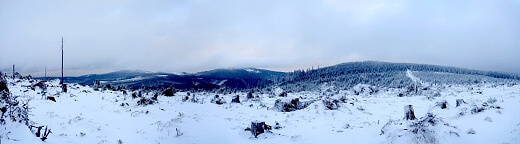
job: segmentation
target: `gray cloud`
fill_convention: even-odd
[[[49,71],[56,75],[60,67],[60,40],[63,35],[65,39],[65,64],[68,75],[78,75],[96,72],[104,72],[123,69],[134,69],[170,72],[193,72],[215,68],[238,67],[256,67],[287,71],[295,69],[331,65],[348,61],[371,60],[422,63],[464,67],[469,68],[520,73],[519,57],[520,51],[520,3],[513,1],[418,1],[400,0],[394,1],[378,0],[369,2],[348,0],[298,1],[293,0],[285,1],[243,1],[235,0],[213,1],[196,0],[184,1],[127,1],[123,0],[105,1],[74,1],[57,0],[53,1],[0,1],[0,70],[9,71],[12,64],[16,64],[20,72],[40,75],[46,64]]]

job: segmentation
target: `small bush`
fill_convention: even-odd
[[[193,94],[190,99],[190,100],[192,103],[196,103],[203,104],[204,100],[202,99],[201,99],[194,94]]]
[[[442,120],[442,119],[431,113],[427,113],[426,116],[420,118],[415,120],[391,120],[387,123],[381,128],[381,135],[385,135],[389,138],[397,138],[405,140],[411,143],[439,143],[438,139],[447,136],[454,136],[459,137],[457,131],[460,131],[455,127],[450,125]],[[396,143],[390,139],[390,142],[386,143]]]
[[[298,98],[294,98],[296,99],[292,99],[290,102],[284,101],[280,100],[282,99],[277,99],[275,102],[274,108],[282,112],[289,112],[298,110],[303,109],[310,105],[313,102],[311,101],[303,102]]]
[[[329,99],[326,99],[322,100],[322,101],[325,107],[329,110],[335,110],[339,108],[340,107],[339,103],[340,101],[335,99],[333,100]]]
[[[214,95],[216,96],[211,100],[211,102],[219,105],[227,103],[226,102],[223,98],[218,95]]]
[[[281,93],[277,96],[283,97],[287,97],[287,92],[286,93],[285,91]]]
[[[467,103],[462,99],[457,99],[456,102],[456,107],[460,106],[462,104]]]
[[[137,100],[137,105],[142,105],[146,106],[147,105],[151,105],[156,103],[156,101],[154,101],[154,100],[142,97],[141,98],[138,102]]]
[[[0,117],[0,124],[6,124],[7,120],[8,119],[9,119],[13,122],[24,123],[27,127],[29,124],[29,113],[30,111],[29,106],[29,101],[19,101],[18,98],[20,96],[14,96],[10,93],[6,93],[5,91],[1,92],[0,93],[1,97],[0,102],[0,107],[1,105],[0,112],[1,110],[2,114]]]
[[[486,103],[493,104],[498,101],[497,100],[496,98],[495,98],[490,98],[486,101],[488,102]]]
[[[471,110],[471,114],[475,114],[483,111],[486,109],[484,107],[480,107],[476,105],[473,105],[473,108]]]
[[[446,100],[444,100],[436,102],[436,106],[440,107],[441,109],[445,109],[449,106],[447,106],[448,104]]]
[[[284,128],[277,122],[275,122],[275,126],[272,128],[276,129],[279,129]]]
[[[471,129],[470,128],[467,132],[467,134],[476,134],[475,130]]]
[[[482,112],[485,110],[492,109],[499,109],[503,108],[495,104],[496,100],[496,99],[492,98],[494,99],[488,99],[488,101],[486,102],[484,102],[480,105],[476,105],[475,103],[471,109],[471,114],[474,114]]]

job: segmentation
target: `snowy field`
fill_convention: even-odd
[[[218,94],[224,104],[216,104],[215,93],[197,92],[177,92],[174,97],[158,96],[157,103],[146,105],[138,105],[139,98],[132,98],[132,91],[127,92],[104,90],[96,91],[92,88],[68,83],[68,92],[62,93],[57,80],[47,82],[46,96],[55,96],[56,102],[42,98],[42,89],[37,87],[33,90],[28,86],[35,85],[27,80],[7,79],[8,87],[11,93],[21,101],[29,100],[30,114],[29,112],[30,126],[45,126],[52,131],[44,142],[24,124],[7,120],[1,127],[0,134],[2,144],[69,143],[129,144],[212,143],[256,143],[260,144],[273,143],[296,143],[300,144],[337,143],[478,143],[486,144],[497,143],[520,144],[520,85],[481,84],[437,87],[441,96],[433,97],[418,95],[398,97],[398,89],[383,89],[371,94],[365,93],[357,94],[351,90],[339,90],[325,86],[319,91],[290,93],[285,97],[278,96],[279,90],[268,93],[253,92],[254,98],[247,99],[247,93]],[[305,108],[289,112],[283,112],[275,106],[276,100],[289,101],[296,97],[307,104]],[[246,128],[250,127],[252,121],[264,121],[273,128],[255,138]],[[413,120],[403,120],[405,105],[413,105],[417,119]],[[336,101],[332,111],[324,105],[324,101]],[[142,92],[143,97],[152,98],[155,93]],[[232,103],[232,99],[239,94],[240,103]],[[456,106],[456,99],[463,99],[464,103]],[[447,104],[443,110],[439,103],[445,100]]]

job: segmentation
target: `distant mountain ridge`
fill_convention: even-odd
[[[195,73],[194,75],[201,76],[205,76],[219,78],[223,78],[227,79],[231,78],[244,79],[274,79],[284,75],[287,73],[268,70],[253,68],[243,68],[239,69],[217,69]]]
[[[180,74],[176,74],[160,72],[152,72],[129,70],[124,70],[101,74],[92,74],[75,77],[66,77],[64,81],[71,83],[76,83],[84,85],[94,85],[96,80],[103,84],[110,84],[113,86],[122,86],[135,89],[140,88],[165,89],[163,88],[173,87],[177,89],[200,89],[207,90],[219,88],[238,89],[244,89],[267,86],[273,83],[275,79],[283,76],[287,73],[254,68],[245,68],[241,69],[218,69],[190,74],[186,73]]]
[[[101,74],[92,74],[76,77],[65,77],[67,83],[78,83],[84,85],[94,85],[95,81],[99,81],[103,84],[110,84],[114,86],[122,86],[135,89],[144,87],[158,89],[162,89],[170,87],[187,90],[194,89],[208,90],[221,88],[230,89],[239,89],[262,88],[276,86],[289,90],[300,91],[317,89],[322,84],[326,83],[331,84],[341,89],[348,89],[358,84],[367,84],[380,87],[387,87],[400,88],[409,86],[414,83],[405,75],[407,70],[413,71],[420,78],[435,84],[460,84],[486,82],[499,82],[516,81],[520,80],[520,76],[512,74],[497,72],[474,70],[462,68],[424,64],[404,63],[397,63],[373,61],[365,61],[361,62],[348,62],[318,69],[298,70],[291,72],[282,72],[253,68],[217,69],[193,73],[176,74],[160,72],[152,72],[129,70],[124,70]]]

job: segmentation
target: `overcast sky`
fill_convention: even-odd
[[[65,66],[65,75],[72,76],[128,69],[169,72],[194,72],[219,68],[230,68],[253,67],[284,71],[328,66],[345,62],[370,60],[396,62],[421,63],[452,66],[484,70],[511,72],[520,74],[520,0],[462,0],[458,1],[383,0],[368,1],[342,0],[174,0],[139,1],[127,0],[72,0],[0,0],[0,70],[10,72],[13,63],[22,74],[42,75],[46,64],[49,75],[57,75],[60,68],[60,57],[61,37],[64,36]]]

